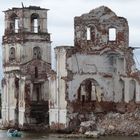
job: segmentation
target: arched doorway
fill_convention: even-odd
[[[96,81],[93,79],[85,79],[80,85],[78,89],[78,95],[77,97],[78,101],[85,102],[96,101],[100,101],[98,102],[102,101],[103,96],[103,94],[104,96],[103,91],[97,82],[98,81]]]

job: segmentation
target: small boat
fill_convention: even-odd
[[[8,137],[21,137],[22,133],[19,131],[15,129],[8,129],[7,134]]]

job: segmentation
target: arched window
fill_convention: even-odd
[[[39,15],[34,13],[34,14],[31,15],[31,31],[34,33],[38,33],[39,31],[40,26],[39,25]]]
[[[96,101],[96,100],[100,102],[102,99],[104,95],[103,96],[103,92],[101,88],[98,84],[97,81],[96,81],[93,79],[87,79],[83,81],[80,85],[77,94],[78,92],[77,98],[78,100],[84,103],[85,102]]]
[[[15,59],[15,48],[13,46],[11,49],[10,47],[9,56],[9,60],[11,60],[11,61]]]
[[[10,23],[10,30],[13,32],[18,33],[19,31],[19,20],[17,15],[16,14],[12,14],[11,16]]]
[[[33,50],[33,58],[37,59],[41,59],[41,51],[40,47],[34,47]]]

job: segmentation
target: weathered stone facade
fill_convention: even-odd
[[[74,28],[75,32],[74,43],[74,47],[66,46],[55,47],[56,57],[56,88],[55,92],[51,92],[51,97],[56,97],[53,95],[57,95],[56,99],[50,98],[51,103],[54,106],[49,109],[54,113],[50,112],[51,119],[50,126],[55,127],[58,125],[58,129],[60,126],[67,127],[70,129],[75,129],[79,126],[82,121],[87,121],[92,119],[93,114],[98,113],[104,113],[112,111],[117,112],[121,112],[123,113],[134,109],[129,106],[130,101],[135,103],[133,104],[138,104],[140,100],[140,88],[139,81],[140,83],[139,73],[135,67],[135,63],[133,57],[133,48],[129,47],[129,29],[128,24],[126,19],[122,17],[118,17],[115,13],[108,8],[103,6],[92,10],[88,13],[74,18]],[[65,122],[55,118],[55,111],[58,107],[58,111],[59,110],[56,116],[65,120]],[[59,104],[56,104],[55,100],[58,100]],[[64,117],[65,113],[67,115]]]
[[[129,27],[126,19],[122,17],[118,17],[115,13],[108,8],[104,6],[95,9],[74,19],[74,46],[60,46],[55,48],[56,64],[56,72],[51,69],[51,46],[50,35],[47,31],[47,9],[43,9],[39,7],[29,6],[31,7],[15,8],[5,11],[5,32],[3,38],[3,59],[4,77],[2,81],[3,91],[2,116],[4,124],[10,126],[18,125],[20,127],[44,124],[49,124],[50,128],[57,130],[69,128],[71,130],[79,128],[81,122],[94,120],[95,114],[111,112],[118,112],[120,113],[131,112],[137,108],[139,108],[140,96],[140,82],[139,71],[136,69],[133,57],[133,48],[129,47]]]
[[[50,35],[47,30],[47,9],[43,9],[39,7],[31,6],[30,7],[14,8],[4,11],[5,15],[5,32],[3,38],[3,61],[4,77],[2,81],[3,94],[2,99],[2,117],[4,126],[17,126],[21,127],[35,125],[43,123],[44,125],[49,123],[48,113],[49,109],[48,100],[49,102],[49,83],[48,78],[51,71],[51,46]]]

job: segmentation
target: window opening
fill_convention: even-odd
[[[19,21],[18,16],[14,13],[13,13],[10,18],[9,23],[9,27],[11,31],[11,32],[18,33],[19,29]]]
[[[87,81],[86,84],[86,89],[87,97],[87,101],[91,101],[91,97],[92,85],[91,81]]]
[[[36,59],[41,59],[41,52],[40,47],[34,47],[33,50],[33,57]]]
[[[36,14],[32,14],[31,19],[31,31],[35,33],[38,33],[39,31],[39,26],[38,17],[40,17]]]
[[[15,25],[15,33],[18,33],[19,29],[19,19],[15,18],[15,23],[14,21]]]
[[[87,40],[91,40],[91,30],[88,26],[87,29]]]
[[[14,60],[15,58],[15,48],[11,47],[13,48],[10,48],[9,56],[9,60]]]
[[[39,96],[40,92],[40,88],[38,86],[36,89],[37,97],[37,101],[41,100],[40,99]]]
[[[82,95],[82,103],[86,102],[85,101],[85,95]]]
[[[38,69],[39,68],[35,67],[35,78],[38,78]]]
[[[38,19],[34,19],[33,23],[34,21],[34,33],[38,33]]]
[[[109,31],[109,41],[115,41],[116,39],[116,29],[114,28],[110,28]]]

